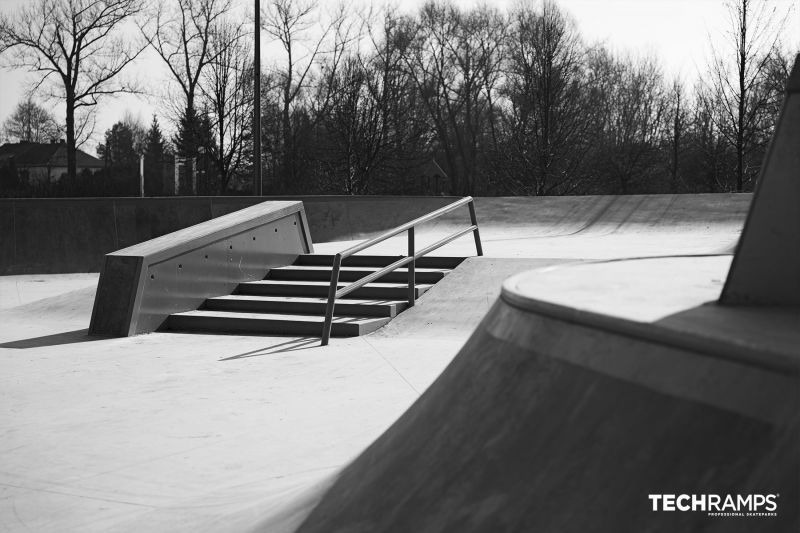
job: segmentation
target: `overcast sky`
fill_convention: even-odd
[[[589,42],[602,41],[614,51],[653,54],[659,58],[667,76],[679,76],[691,84],[705,68],[710,54],[710,40],[720,43],[730,24],[724,0],[558,0],[558,4],[574,18],[584,39]],[[129,110],[148,124],[154,112],[161,117],[165,110],[160,107],[160,97],[137,98],[129,96],[102,101],[98,109],[98,118],[94,139],[83,148],[91,154],[105,131]],[[1,69],[0,74],[0,123],[7,118],[24,95],[32,77],[28,74]],[[156,87],[163,86],[168,76],[159,61],[148,53],[130,73],[149,80]],[[800,6],[796,6],[790,15],[785,30],[784,44],[794,49],[800,49]],[[18,8],[31,0],[0,0],[0,10],[7,12]],[[520,0],[485,0],[486,3],[505,9]],[[782,13],[799,0],[771,0]],[[424,0],[404,0],[398,3],[405,10],[412,10]],[[47,104],[59,118],[63,118],[63,104],[53,102]],[[271,63],[268,45],[265,41],[262,60],[266,64]],[[234,0],[246,6],[252,5],[252,0]],[[461,0],[458,4],[474,4],[478,2]],[[168,125],[161,119],[162,125],[168,130]],[[319,4],[324,4],[326,0],[319,0]]]

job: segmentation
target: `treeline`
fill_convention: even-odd
[[[263,1],[261,34],[273,51],[262,66],[260,102],[263,194],[418,194],[531,195],[752,191],[779,109],[792,58],[779,41],[782,26],[766,0],[735,0],[730,3],[729,47],[715,50],[694,85],[666,77],[656,57],[614,52],[604,45],[585,41],[571,16],[552,1],[521,3],[507,12],[484,6],[466,8],[444,0],[429,1],[411,15],[389,10],[379,15],[336,11],[322,25],[313,3],[302,0]],[[170,113],[163,118],[177,133],[165,140],[155,117],[149,129],[126,119],[109,129],[98,153],[113,172],[138,174],[138,156],[145,155],[147,194],[252,194],[258,185],[253,182],[253,32],[240,16],[232,14],[233,0],[164,0],[139,25],[143,47],[150,47],[161,59],[171,78]],[[132,6],[137,0],[115,0]]]
[[[264,12],[264,33],[279,43],[284,54],[275,56],[263,75],[261,102],[264,191],[270,193],[533,195],[668,192],[708,192],[752,190],[778,112],[790,66],[790,54],[781,51],[775,25],[770,26],[764,4],[741,0],[730,6],[738,47],[745,38],[746,50],[719,51],[696,86],[666,78],[656,58],[612,53],[606,46],[585,42],[573,21],[555,2],[521,4],[507,13],[485,6],[466,9],[445,1],[428,2],[413,15],[385,12],[379,20],[365,18],[357,24],[343,12],[333,18],[310,43],[308,30],[314,11],[296,0],[273,0]],[[209,140],[204,152],[216,160],[226,152],[219,145],[237,146],[233,165],[218,164],[219,190],[252,190],[250,122],[242,120],[234,127],[225,121],[227,109],[244,109],[250,98],[248,76],[236,79],[245,85],[223,97],[225,72],[248,72],[249,36],[220,22],[225,37],[238,46],[216,43],[209,48],[227,50],[224,58],[218,55],[201,77],[194,107],[186,106],[175,151],[187,154],[188,138]],[[195,108],[209,128],[183,134]],[[192,2],[181,0],[191,14]],[[220,36],[211,31],[210,43]],[[175,50],[165,47],[162,56]]]

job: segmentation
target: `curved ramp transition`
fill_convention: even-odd
[[[707,320],[705,328],[687,328],[697,314],[738,311],[707,304],[709,292],[718,294],[730,259],[717,257],[619,262],[566,266],[519,275],[507,281],[500,297],[452,363],[412,407],[344,471],[301,526],[299,532],[491,532],[512,531],[545,532],[626,531],[782,532],[797,530],[798,472],[798,387],[797,330],[788,333],[781,327],[799,317],[774,310],[776,323],[748,323],[747,316],[740,316],[741,331],[732,338],[727,328],[737,320]],[[619,275],[621,267],[642,271],[639,277],[658,280],[663,293],[696,295],[696,302],[683,301],[683,310],[676,310],[674,298],[659,312],[627,314],[608,308],[635,309],[626,298],[641,298],[641,285],[627,291],[613,286],[597,298],[568,305],[569,296],[552,291],[542,300],[534,296],[566,279]],[[710,516],[707,511],[653,511],[650,494],[776,495],[776,516]],[[765,344],[764,352],[752,349],[748,340],[753,334],[767,338],[781,330],[783,337]],[[657,277],[667,269],[672,276]]]

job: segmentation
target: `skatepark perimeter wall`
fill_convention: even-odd
[[[365,232],[388,229],[454,201],[454,197],[413,197],[284,196],[280,197],[205,197],[42,199],[0,199],[0,275],[99,272],[105,254],[124,248],[269,200],[302,200],[307,214],[311,236],[315,242],[357,238]]]
[[[285,196],[281,197],[192,197],[51,199],[0,199],[0,275],[100,272],[104,255],[268,200],[299,200],[303,202],[313,243],[361,239],[396,226],[453,202],[455,197],[369,196]],[[667,227],[676,229],[742,222],[752,198],[752,194],[702,194],[698,195],[660,195],[476,198],[476,209],[480,228],[520,228],[536,236],[588,234],[586,230]],[[465,208],[437,219],[433,228],[469,221]]]

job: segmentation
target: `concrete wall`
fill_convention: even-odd
[[[315,243],[366,238],[384,230],[389,229],[455,201],[455,197],[364,196],[296,196],[292,197],[199,197],[0,200],[0,275],[40,273],[99,272],[105,254],[268,200],[299,200],[303,202],[312,239]],[[698,235],[710,235],[721,230],[736,238],[751,201],[752,194],[699,194],[695,195],[655,195],[476,198],[477,217],[484,239],[515,239],[558,236],[581,236],[595,246],[606,246],[596,239],[612,234],[659,234],[639,239],[656,247],[665,231]],[[465,206],[428,224],[422,230],[447,233],[463,228],[469,219]],[[573,257],[560,249],[549,257]]]
[[[299,196],[295,197],[214,197],[40,199],[0,199],[0,275],[44,273],[99,272],[105,254],[268,200],[302,200],[309,222],[311,237],[316,242],[355,239],[370,233],[390,228],[454,201],[454,197],[362,197],[340,196]]]

